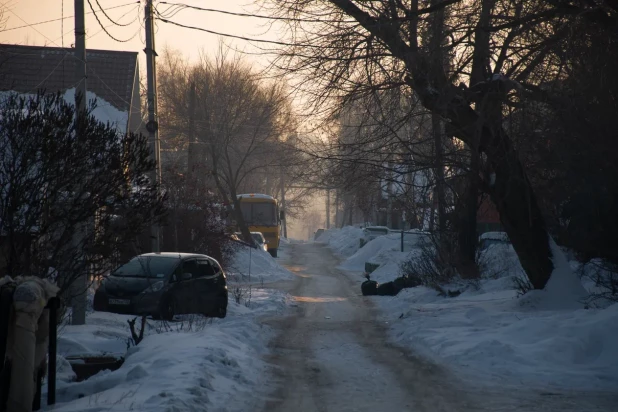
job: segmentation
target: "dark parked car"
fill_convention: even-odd
[[[94,310],[119,313],[151,315],[155,318],[170,320],[177,314],[199,313],[207,316],[224,318],[226,315],[228,296],[225,274],[217,260],[205,255],[167,252],[158,254],[150,253],[137,256],[115,270],[103,280],[94,297]]]

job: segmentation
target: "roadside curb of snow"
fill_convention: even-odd
[[[255,394],[265,392],[264,387],[269,385],[269,369],[262,357],[270,352],[269,345],[276,333],[272,328],[261,323],[260,319],[265,316],[284,315],[290,308],[291,298],[283,292],[268,289],[254,288],[250,304],[238,304],[230,300],[227,317],[206,322],[202,330],[158,333],[151,329],[140,344],[127,350],[124,364],[116,372],[104,371],[83,382],[76,383],[58,382],[58,402],[54,411],[83,411],[91,409],[115,411],[132,410],[154,411],[163,410],[190,411],[206,407],[210,410],[260,410],[264,399]],[[90,323],[84,328],[68,326],[59,344],[61,351],[63,342],[70,344],[83,343],[68,348],[96,353],[96,347],[87,348],[102,343],[106,352],[116,346],[119,353],[125,343],[116,337],[124,331],[128,337],[127,320],[133,317],[106,313],[95,313],[89,317]],[[148,321],[155,326],[159,322]],[[96,335],[102,325],[101,334]]]

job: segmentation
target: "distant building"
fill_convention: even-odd
[[[120,133],[126,133],[127,131],[144,133],[140,105],[140,91],[138,57],[138,52],[96,50],[87,50],[87,101],[96,100],[96,108],[93,113],[97,120],[115,125]],[[76,77],[76,59],[72,48],[47,47],[0,44],[0,95],[13,92],[22,95],[34,95],[40,90],[44,90],[48,93],[62,93],[66,101],[74,105],[75,95],[75,88],[79,81]],[[5,263],[3,260],[6,255],[6,234],[0,233],[0,273]],[[27,239],[31,237],[30,232],[19,235]],[[29,260],[29,256],[22,256],[25,261]]]
[[[135,131],[142,131],[142,120],[140,104],[138,52],[99,50],[90,50],[86,51],[88,101],[96,99],[97,108],[93,114],[100,121],[114,123],[120,132]],[[76,59],[72,48],[47,47],[0,44],[0,92],[15,92],[21,94],[34,94],[41,90],[54,93],[63,93],[66,100],[73,103],[75,86],[80,82],[76,77]]]
[[[477,231],[479,235],[488,232],[496,232],[504,230],[500,219],[500,215],[495,205],[488,196],[482,196],[480,204],[477,211]]]

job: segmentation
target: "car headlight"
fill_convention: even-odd
[[[158,281],[150,286],[142,292],[142,294],[151,293],[159,291],[164,287],[164,282],[162,281]]]

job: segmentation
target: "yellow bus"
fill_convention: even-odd
[[[263,194],[255,194],[242,194],[238,196],[243,217],[248,226],[250,232],[261,232],[266,240],[268,252],[274,257],[277,257],[277,253],[280,241],[280,227],[281,221],[284,217],[283,212],[279,212],[277,200],[271,196]]]

